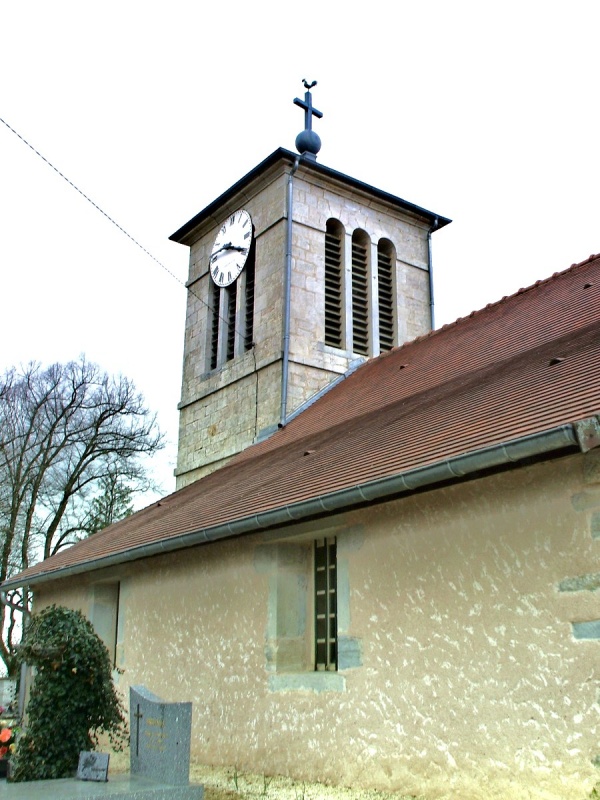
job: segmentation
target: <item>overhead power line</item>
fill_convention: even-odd
[[[139,248],[179,283],[185,287],[184,283],[167,267],[128,232],[66,176],[51,162],[6,121],[0,117],[1,122],[29,148],[88,202],[110,222]]]
[[[40,158],[72,188],[77,192],[124,235],[165,271],[182,286],[187,289],[190,293],[212,313],[216,313],[225,324],[228,324],[228,320],[223,317],[202,298],[190,287],[186,287],[185,283],[178,278],[175,274],[107,213],[75,184],[48,159],[40,152],[5,120],[0,117],[0,122],[10,131],[16,136],[36,155]],[[236,334],[240,335],[238,330],[234,328]]]

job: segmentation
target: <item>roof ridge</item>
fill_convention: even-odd
[[[396,347],[382,355],[387,355],[392,352],[400,350],[409,345],[429,339],[444,331],[454,327],[467,320],[479,317],[485,313],[489,312],[502,304],[505,304],[517,296],[522,295],[558,279],[574,270],[592,262],[600,258],[600,253],[596,254],[592,254],[587,258],[582,261],[574,263],[563,270],[557,271],[546,278],[537,280],[532,284],[528,286],[520,288],[512,294],[505,295],[498,300],[489,303],[480,309],[476,309],[467,314],[426,333],[416,337]]]

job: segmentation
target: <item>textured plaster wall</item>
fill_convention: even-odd
[[[600,499],[593,468],[584,475],[582,458],[527,469],[395,503],[377,511],[350,515],[336,530],[348,567],[349,594],[346,624],[354,639],[361,642],[363,666],[344,671],[345,692],[269,691],[266,643],[269,609],[269,580],[255,548],[261,537],[207,547],[130,566],[121,577],[127,588],[122,638],[126,683],[141,682],[171,699],[193,699],[196,755],[205,760],[346,783],[400,788],[434,797],[525,797],[580,797],[597,775],[591,761],[598,753],[598,641],[575,641],[571,623],[598,618],[598,602],[588,580],[570,580],[599,570],[597,541],[592,537]],[[72,580],[38,594],[38,605],[60,601],[86,610],[90,588]]]
[[[583,459],[572,459],[567,470],[565,462],[522,470],[433,494],[426,493],[405,504],[400,518],[392,505],[369,531],[354,578],[351,573],[353,634],[364,639],[365,668],[357,677],[356,689],[369,699],[354,709],[355,734],[365,748],[356,754],[356,780],[363,769],[417,794],[425,788],[431,797],[581,797],[599,777],[591,762],[598,752],[598,690],[600,642],[575,642],[571,622],[599,617],[598,598],[591,592],[560,593],[558,584],[566,577],[598,570],[600,553],[590,531],[590,512],[582,509],[580,485]],[[597,485],[584,491],[597,508],[600,495]],[[361,711],[370,719],[365,726]]]
[[[597,456],[592,453],[520,469],[345,515],[329,523],[326,535],[336,534],[347,585],[340,606],[342,632],[359,655],[329,683],[311,679],[315,673],[273,674],[273,591],[272,534],[224,542],[133,564],[122,570],[121,658],[125,670],[120,686],[141,682],[165,698],[194,702],[193,750],[202,761],[346,784],[398,789],[430,798],[548,798],[581,800],[600,776],[592,762],[600,753],[599,705],[600,639],[575,639],[573,625],[600,619],[596,581],[586,576],[599,573],[600,472]],[[38,605],[57,600],[85,607],[86,582],[76,578],[38,591]],[[301,530],[304,539],[313,535],[307,526]],[[315,523],[314,536],[324,534]]]

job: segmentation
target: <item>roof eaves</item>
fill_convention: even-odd
[[[399,207],[431,222],[437,230],[451,223],[450,219],[436,214],[410,202],[314,161],[306,160],[294,153],[283,148],[278,148],[207,206],[171,235],[169,239],[178,243],[187,244],[187,236],[201,223],[226,205],[228,201],[264,172],[279,161],[286,161],[292,165],[297,157],[301,160],[302,166],[327,177],[332,180],[336,180]]]
[[[26,572],[5,581],[2,585],[2,592],[21,586],[31,586],[171,552],[219,540],[324,516],[364,504],[382,501],[448,481],[456,481],[487,469],[497,468],[534,457],[540,457],[575,447],[583,448],[580,438],[581,431],[589,429],[589,424],[598,427],[598,421],[595,417],[592,422],[584,421],[560,426],[466,453],[373,481],[340,490],[211,527],[187,532],[174,537],[128,549],[62,568],[37,571],[29,577]]]

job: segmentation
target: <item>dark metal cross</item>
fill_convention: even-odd
[[[132,716],[137,720],[136,733],[136,756],[139,756],[139,746],[140,724],[140,720],[144,715],[140,711],[140,706],[138,703],[136,713]]]
[[[312,130],[312,116],[319,118],[323,118],[323,113],[313,107],[310,89],[317,84],[317,80],[309,84],[304,78],[303,83],[307,91],[305,92],[304,101],[298,98],[294,98],[294,103],[305,110],[305,130]]]

